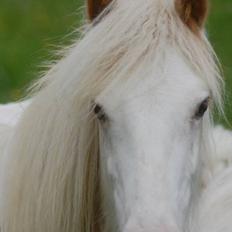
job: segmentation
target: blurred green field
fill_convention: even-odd
[[[22,96],[30,82],[30,81],[38,76],[39,66],[43,62],[50,59],[51,51],[55,50],[55,46],[63,45],[69,40],[67,35],[71,33],[80,23],[80,8],[83,4],[83,0],[67,0],[63,1],[47,0],[0,0],[0,102],[4,102],[13,101]]]
[[[207,25],[209,38],[213,45],[220,60],[222,64],[223,69],[226,82],[225,110],[226,116],[230,124],[232,124],[232,0],[211,0],[211,6],[210,17]],[[226,123],[224,119],[219,120],[227,126],[232,127]]]
[[[83,5],[84,0],[68,0],[64,1],[46,0],[1,0],[0,3],[0,102],[14,101],[22,96],[30,82],[36,77],[39,70],[38,66],[45,60],[49,60],[49,52],[53,49],[52,45],[60,45],[70,40],[65,36],[74,30],[80,23],[80,6]],[[210,18],[207,25],[208,29],[208,34],[222,63],[225,74],[227,91],[226,102],[226,115],[229,121],[232,123],[232,29],[232,0],[211,0],[211,11]]]

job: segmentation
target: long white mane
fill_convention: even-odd
[[[12,141],[12,146],[5,159],[4,167],[4,190],[2,191],[4,203],[1,207],[1,232],[71,232],[104,231],[104,214],[101,210],[101,200],[102,196],[99,181],[99,154],[98,125],[92,113],[92,102],[96,96],[114,81],[123,81],[136,75],[144,76],[155,59],[161,62],[168,53],[166,49],[167,44],[177,49],[185,56],[186,60],[203,79],[208,83],[215,101],[221,107],[221,87],[222,81],[213,50],[204,34],[194,35],[181,21],[171,1],[165,0],[134,0],[122,1],[113,1],[113,2],[83,35],[81,40],[70,47],[63,58],[55,64],[39,82],[33,101],[22,117]]]

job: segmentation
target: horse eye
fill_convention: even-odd
[[[198,107],[198,108],[195,114],[195,118],[198,119],[202,118],[207,110],[209,105],[209,98],[206,98]]]
[[[96,116],[99,120],[104,122],[104,120],[105,122],[107,118],[103,108],[101,105],[97,104],[95,104],[95,107],[94,105],[93,111]]]

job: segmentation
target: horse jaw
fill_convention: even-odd
[[[193,189],[198,189],[198,176],[201,160],[199,159],[203,120],[195,121],[193,117],[196,106],[209,95],[209,91],[202,79],[199,78],[185,62],[181,54],[176,50],[169,48],[168,56],[162,61],[161,67],[155,63],[151,73],[146,77],[133,76],[123,87],[119,82],[109,88],[96,99],[104,108],[109,118],[109,122],[101,126],[101,169],[103,193],[105,200],[106,221],[110,220],[111,227],[107,229],[112,231],[116,228],[120,231],[126,232],[135,231],[182,231],[186,226],[190,209],[195,197]]]

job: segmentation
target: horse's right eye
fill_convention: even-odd
[[[195,114],[195,118],[198,119],[202,118],[207,110],[209,105],[209,100],[210,98],[209,97],[207,98],[203,101],[201,103],[198,107],[196,112]]]

